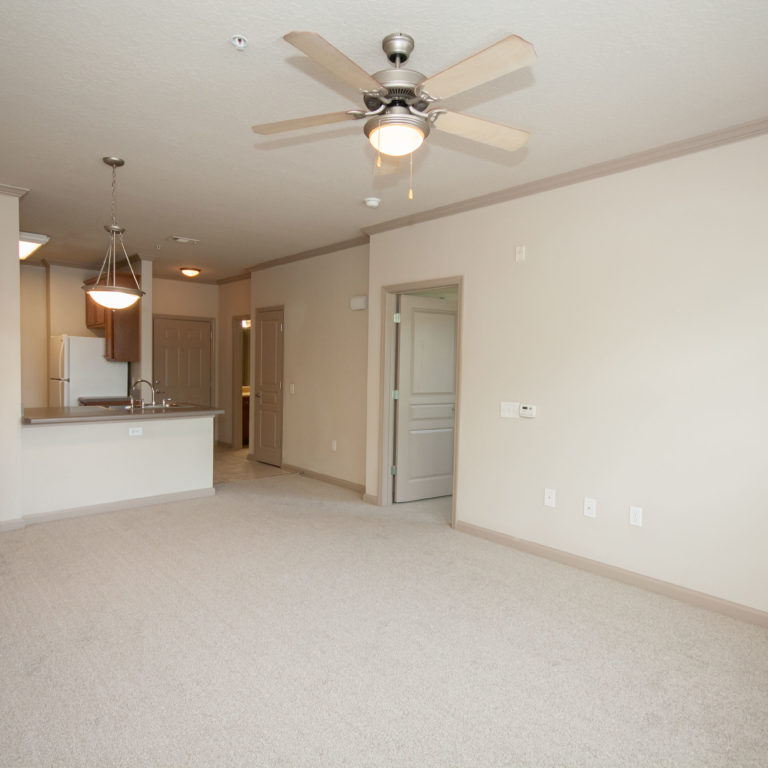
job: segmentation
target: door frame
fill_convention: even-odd
[[[218,369],[216,356],[216,347],[215,343],[217,330],[216,322],[216,318],[212,317],[194,316],[170,314],[152,314],[152,372],[153,383],[155,379],[154,362],[155,319],[208,322],[210,327],[211,380],[210,384],[211,406],[215,408],[218,379]]]
[[[416,282],[382,286],[382,312],[381,325],[382,329],[380,393],[379,454],[379,478],[377,504],[381,506],[394,504],[391,469],[394,452],[394,410],[391,392],[394,388],[396,338],[396,328],[392,319],[396,309],[396,298],[398,294],[415,292],[421,290],[456,286],[458,293],[457,304],[456,351],[456,397],[454,427],[452,506],[451,513],[451,528],[456,526],[456,500],[458,489],[459,443],[461,396],[463,299],[463,276],[453,276]]]
[[[236,449],[243,449],[242,428],[242,402],[242,387],[243,363],[241,354],[243,330],[242,321],[249,320],[253,323],[250,313],[232,317],[232,370],[231,403],[231,427],[232,431],[231,448]],[[249,395],[249,414],[252,403]],[[251,380],[251,375],[249,370],[249,389]],[[250,443],[250,422],[248,426]]]
[[[286,335],[285,331],[286,325],[284,305],[271,305],[262,307],[256,307],[252,310],[251,319],[250,350],[251,367],[249,380],[250,391],[249,414],[249,436],[248,459],[256,461],[253,451],[255,440],[255,391],[256,357],[255,353],[256,347],[256,334],[255,330],[259,313],[274,311],[281,311],[283,315],[283,329],[282,340],[283,346],[281,380],[283,384],[281,402],[280,466],[282,466],[284,455],[285,409],[285,341]]]

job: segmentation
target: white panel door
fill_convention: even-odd
[[[283,309],[257,311],[253,328],[255,353],[253,362],[255,387],[253,393],[252,405],[254,424],[252,453],[255,460],[277,466],[282,465],[283,379]]]
[[[396,420],[394,501],[398,502],[450,495],[453,487],[453,456],[456,389],[456,344],[457,304],[455,300],[402,295],[400,299],[400,320],[398,350],[398,399],[396,403]]]
[[[204,319],[155,317],[153,324],[153,372],[163,394],[169,395],[180,403],[209,406],[213,404],[213,390],[212,353],[213,337],[211,321]]]

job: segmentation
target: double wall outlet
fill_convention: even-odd
[[[643,524],[643,509],[639,507],[633,506],[629,506],[629,523],[634,526],[641,527]]]

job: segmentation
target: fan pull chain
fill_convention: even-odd
[[[410,180],[408,196],[409,201],[414,199],[413,190],[413,152],[410,155],[410,177],[409,182]]]

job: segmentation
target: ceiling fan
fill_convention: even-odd
[[[383,39],[382,48],[394,67],[377,72],[371,75],[315,32],[295,31],[285,35],[284,39],[307,55],[312,60],[361,92],[366,110],[349,110],[257,125],[252,127],[257,134],[268,135],[355,119],[367,119],[363,130],[374,149],[383,154],[397,157],[414,152],[429,134],[431,127],[471,140],[509,151],[514,151],[526,144],[529,134],[524,130],[448,110],[430,107],[435,103],[532,64],[537,59],[533,46],[522,38],[512,35],[428,78],[420,72],[402,67],[414,48],[414,38],[402,33],[392,33]]]

